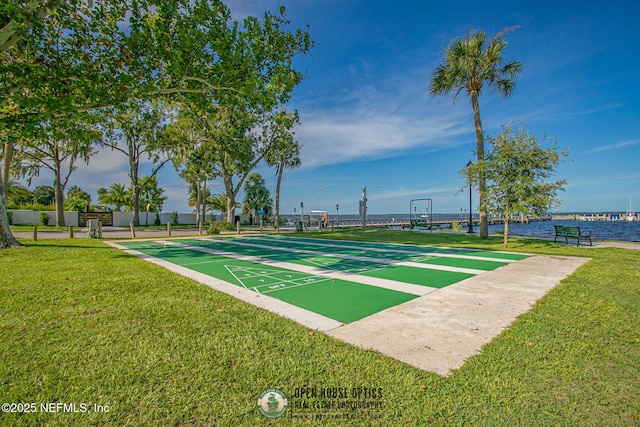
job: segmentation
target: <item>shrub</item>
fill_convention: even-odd
[[[221,230],[221,229],[218,223],[214,221],[210,221],[208,225],[208,227],[207,234],[212,235],[212,234],[215,235],[220,234]]]
[[[13,225],[12,211],[7,211],[8,218],[9,224],[9,225]]]
[[[46,205],[35,203],[33,204],[20,204],[14,207],[13,208],[13,204],[10,208],[13,209],[28,210],[39,211],[53,211],[57,210],[55,204],[50,205]]]
[[[178,218],[179,220],[179,215],[177,211],[173,211],[171,215],[171,219],[172,225],[179,225]]]
[[[457,232],[461,232],[462,230],[462,225],[457,221],[453,221],[451,225],[451,227],[452,231]]]
[[[49,217],[47,212],[40,212],[40,218],[39,216],[40,221],[40,225],[46,226],[49,225]]]
[[[155,215],[154,224],[155,226],[159,226],[161,225],[161,221],[159,213],[160,212],[156,212]]]
[[[225,221],[209,221],[208,226],[207,234],[219,234],[223,230],[228,230],[226,231],[232,230],[232,225],[229,223]]]

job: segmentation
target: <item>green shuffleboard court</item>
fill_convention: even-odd
[[[237,286],[343,323],[349,323],[490,270],[526,257],[521,254],[424,246],[298,238],[279,236],[257,236],[253,237],[215,238],[118,242],[119,246],[147,259],[158,259],[171,264],[217,279],[231,287]]]

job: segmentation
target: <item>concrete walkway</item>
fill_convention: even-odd
[[[482,346],[490,341],[506,328],[520,315],[526,312],[544,295],[590,259],[586,258],[536,255],[468,279],[362,319],[326,332],[329,335],[356,346],[377,351],[416,367],[442,375],[447,375],[454,369],[460,368],[468,358],[480,352]]]

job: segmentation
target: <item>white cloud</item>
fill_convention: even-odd
[[[457,187],[437,187],[433,188],[407,189],[402,188],[373,193],[367,197],[370,200],[389,200],[398,199],[407,200],[411,197],[425,197],[425,194],[432,195],[437,195],[440,197],[449,195],[452,196],[458,193],[460,189]]]
[[[88,170],[91,174],[109,174],[116,173],[123,169],[128,170],[128,158],[122,153],[115,150],[111,150],[107,148],[103,148],[95,155],[91,157],[88,165],[83,164],[78,166],[78,171]]]
[[[241,22],[249,16],[255,16],[261,18],[267,10],[278,14],[280,5],[277,1],[269,0],[233,0],[228,2],[225,2],[229,7],[231,11],[231,15],[232,19]]]
[[[366,83],[355,87],[348,93],[325,95],[306,102],[301,112],[301,125],[296,131],[296,138],[304,145],[301,152],[302,168],[311,168],[329,164],[344,163],[351,161],[393,157],[404,153],[410,149],[434,150],[466,142],[460,136],[473,133],[473,124],[470,117],[471,111],[467,105],[452,105],[448,97],[430,98],[426,92],[427,80],[422,72],[408,75],[397,70],[395,75],[386,76],[384,81],[377,80],[376,87]],[[362,81],[376,81],[373,77]],[[334,104],[333,108],[326,107]]]
[[[107,187],[113,183],[119,183],[124,184],[128,187],[130,182],[128,158],[120,151],[103,148],[95,155],[90,158],[89,164],[80,164],[77,169],[73,174],[71,179],[73,183],[88,191],[96,191],[101,187]],[[140,177],[146,174],[153,163],[148,156],[144,155],[141,159]]]
[[[618,143],[607,145],[600,146],[593,149],[589,151],[585,152],[585,154],[606,151],[614,150],[640,144],[640,139],[634,139],[628,140],[618,142]]]

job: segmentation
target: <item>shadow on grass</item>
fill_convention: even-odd
[[[470,235],[465,233],[419,232],[408,230],[366,229],[350,229],[330,232],[314,232],[296,233],[290,234],[295,237],[308,237],[341,240],[380,242],[429,246],[441,246],[461,248],[524,253],[531,254],[541,254],[575,256],[585,256],[592,257],[595,249],[555,243],[551,240],[526,237],[509,237],[509,248],[504,248],[502,235],[492,235],[487,239],[481,239],[477,234]]]
[[[19,238],[16,240],[25,247],[41,247],[64,248],[104,249],[115,249],[105,244],[101,240],[79,239],[76,238],[72,239],[69,238],[63,239],[58,238],[54,239],[43,239],[35,241],[28,239]]]

